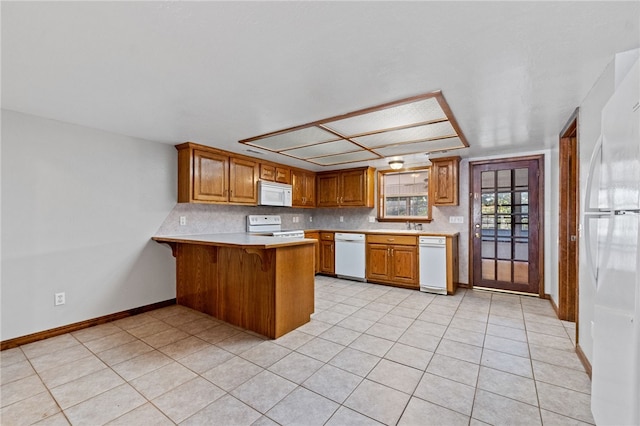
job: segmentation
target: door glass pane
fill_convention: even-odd
[[[528,185],[528,170],[529,169],[525,168],[514,169],[515,181],[515,187],[527,187]]]
[[[498,178],[498,182],[497,187],[500,189],[511,189],[512,185],[511,178],[511,170],[498,170],[497,172]]]
[[[502,240],[497,243],[498,253],[497,258],[502,259],[511,259],[511,242],[509,241]]]
[[[517,239],[514,245],[514,259],[519,260],[528,261],[528,251],[529,247],[528,242],[526,239],[520,240],[522,239]]]
[[[498,260],[497,263],[497,280],[510,282],[512,281],[511,276],[511,261],[502,261]]]
[[[514,282],[525,284],[529,283],[528,272],[528,262],[513,262],[514,276]]]
[[[491,189],[495,187],[495,172],[493,171],[486,171],[481,173],[481,188],[483,189],[488,188],[492,188]]]
[[[487,280],[495,280],[495,261],[491,260],[487,260],[483,259],[482,262],[482,279]]]
[[[481,254],[483,258],[495,258],[495,245],[494,240],[487,240],[483,239],[482,244],[482,252]]]

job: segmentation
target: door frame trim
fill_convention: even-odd
[[[473,168],[476,166],[514,161],[521,161],[536,160],[538,163],[539,176],[538,177],[538,199],[539,197],[538,214],[539,220],[538,233],[539,259],[538,266],[539,282],[538,295],[541,299],[545,297],[545,277],[544,273],[545,257],[545,223],[544,219],[545,207],[545,154],[534,154],[517,157],[503,157],[474,161],[469,161],[469,196],[468,217],[473,218]],[[469,276],[468,281],[468,288],[473,289],[474,278],[473,263],[474,256],[473,243],[473,221],[469,219],[469,239],[468,243],[469,253],[468,261],[469,263],[468,272]]]
[[[572,207],[572,211],[575,216],[575,228],[571,231],[578,237],[580,195],[579,194],[579,185],[580,167],[578,159],[579,149],[578,128],[579,124],[578,117],[580,111],[576,108],[563,128],[559,136],[559,176],[562,180],[563,168],[566,167],[565,173],[571,173],[575,170],[575,205],[567,207],[565,212],[562,203],[564,186],[560,184],[559,205],[558,234],[558,287],[557,314],[560,319],[571,321],[571,314],[573,310],[573,319],[577,325],[579,292],[579,276],[578,272],[579,262],[579,245],[577,239],[574,245],[573,256],[568,255],[571,245],[568,239],[571,233],[567,228],[569,224],[568,207]],[[574,170],[563,164],[562,153],[570,138],[574,138],[575,142],[571,152],[574,158]],[[566,282],[563,272],[569,272],[562,267],[568,268],[567,261],[574,263],[576,274],[574,282]],[[566,256],[562,252],[566,250]],[[573,309],[569,307],[573,304]]]

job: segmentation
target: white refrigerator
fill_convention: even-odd
[[[614,93],[602,111],[602,128],[601,135],[592,156],[587,183],[584,211],[584,221],[588,264],[596,285],[596,292],[593,322],[593,345],[591,409],[597,425],[640,425],[640,251],[638,247],[640,240],[640,84],[640,68],[637,60],[629,72],[619,83]]]

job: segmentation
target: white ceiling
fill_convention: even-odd
[[[640,47],[640,2],[480,2],[2,2],[2,108],[171,144],[192,141],[240,153],[249,149],[238,140],[441,89],[471,147],[455,151],[465,157],[541,149],[555,145],[560,130],[617,52]],[[325,168],[267,152],[263,158],[313,170]],[[424,159],[420,155],[404,157],[408,165]],[[379,160],[370,164],[380,168],[387,162]]]

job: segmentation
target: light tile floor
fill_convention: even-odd
[[[1,424],[80,425],[153,425],[174,424],[197,425],[317,425],[441,425],[522,424],[577,425],[594,423],[590,410],[590,381],[574,351],[575,324],[558,320],[548,301],[530,297],[460,289],[455,296],[439,296],[408,290],[318,276],[316,280],[316,309],[311,322],[276,340],[268,340],[181,306],[172,306],[1,352]]]

